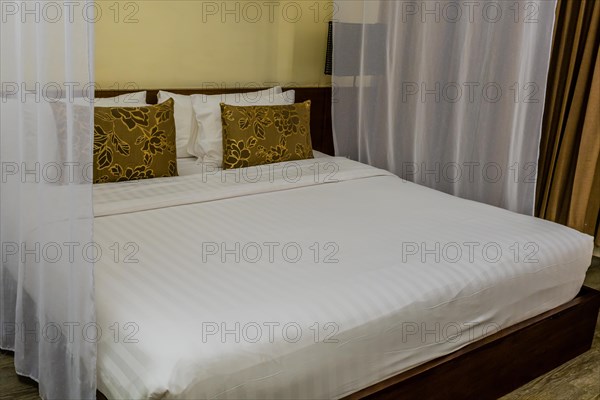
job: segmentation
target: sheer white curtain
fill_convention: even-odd
[[[2,171],[0,191],[0,234],[2,246],[2,266],[0,272],[0,348],[14,351],[15,371],[39,381],[40,396],[45,399],[95,399],[95,383],[96,343],[99,332],[95,323],[93,279],[93,263],[98,254],[92,240],[92,186],[90,176],[93,111],[86,95],[93,92],[90,85],[93,80],[93,21],[95,17],[92,1],[49,2],[43,1],[16,2],[1,0],[0,73],[2,85],[0,103],[0,152]]]
[[[555,0],[454,2],[450,1],[420,1],[336,0],[333,82],[334,86],[334,134],[337,154],[389,170],[406,179],[461,197],[487,203],[529,215],[533,215],[539,141],[554,19]]]

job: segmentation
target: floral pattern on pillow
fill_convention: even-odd
[[[239,168],[288,161],[307,159],[313,158],[310,130],[310,100],[303,103],[288,105],[266,106],[232,106],[221,103],[223,131],[223,146],[224,150],[223,163],[223,169]]]
[[[94,115],[94,183],[116,182],[163,177],[178,176],[176,157],[174,107],[173,98],[167,101],[154,106],[134,107],[96,107]]]

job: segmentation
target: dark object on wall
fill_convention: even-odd
[[[326,56],[325,69],[324,71],[325,75],[332,75],[333,63],[333,22],[329,20],[328,27],[328,32],[327,43]]]

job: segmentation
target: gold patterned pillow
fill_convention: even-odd
[[[223,169],[230,169],[288,161],[308,159],[313,158],[310,131],[310,100],[299,104],[270,106],[234,106],[221,103],[224,153],[223,160]]]
[[[174,99],[170,99],[158,105],[139,107],[96,107],[94,117],[94,183],[114,182],[152,178],[177,176],[176,149],[176,136],[174,114]]]

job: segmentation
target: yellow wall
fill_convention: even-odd
[[[221,1],[187,0],[149,0],[127,1],[102,0],[96,2],[96,81],[99,89],[120,89],[130,82],[139,88],[195,88],[211,86],[263,86],[274,83],[290,86],[321,86],[330,84],[330,78],[323,74],[327,34],[327,22],[334,13],[332,0],[269,1],[265,0]]]

